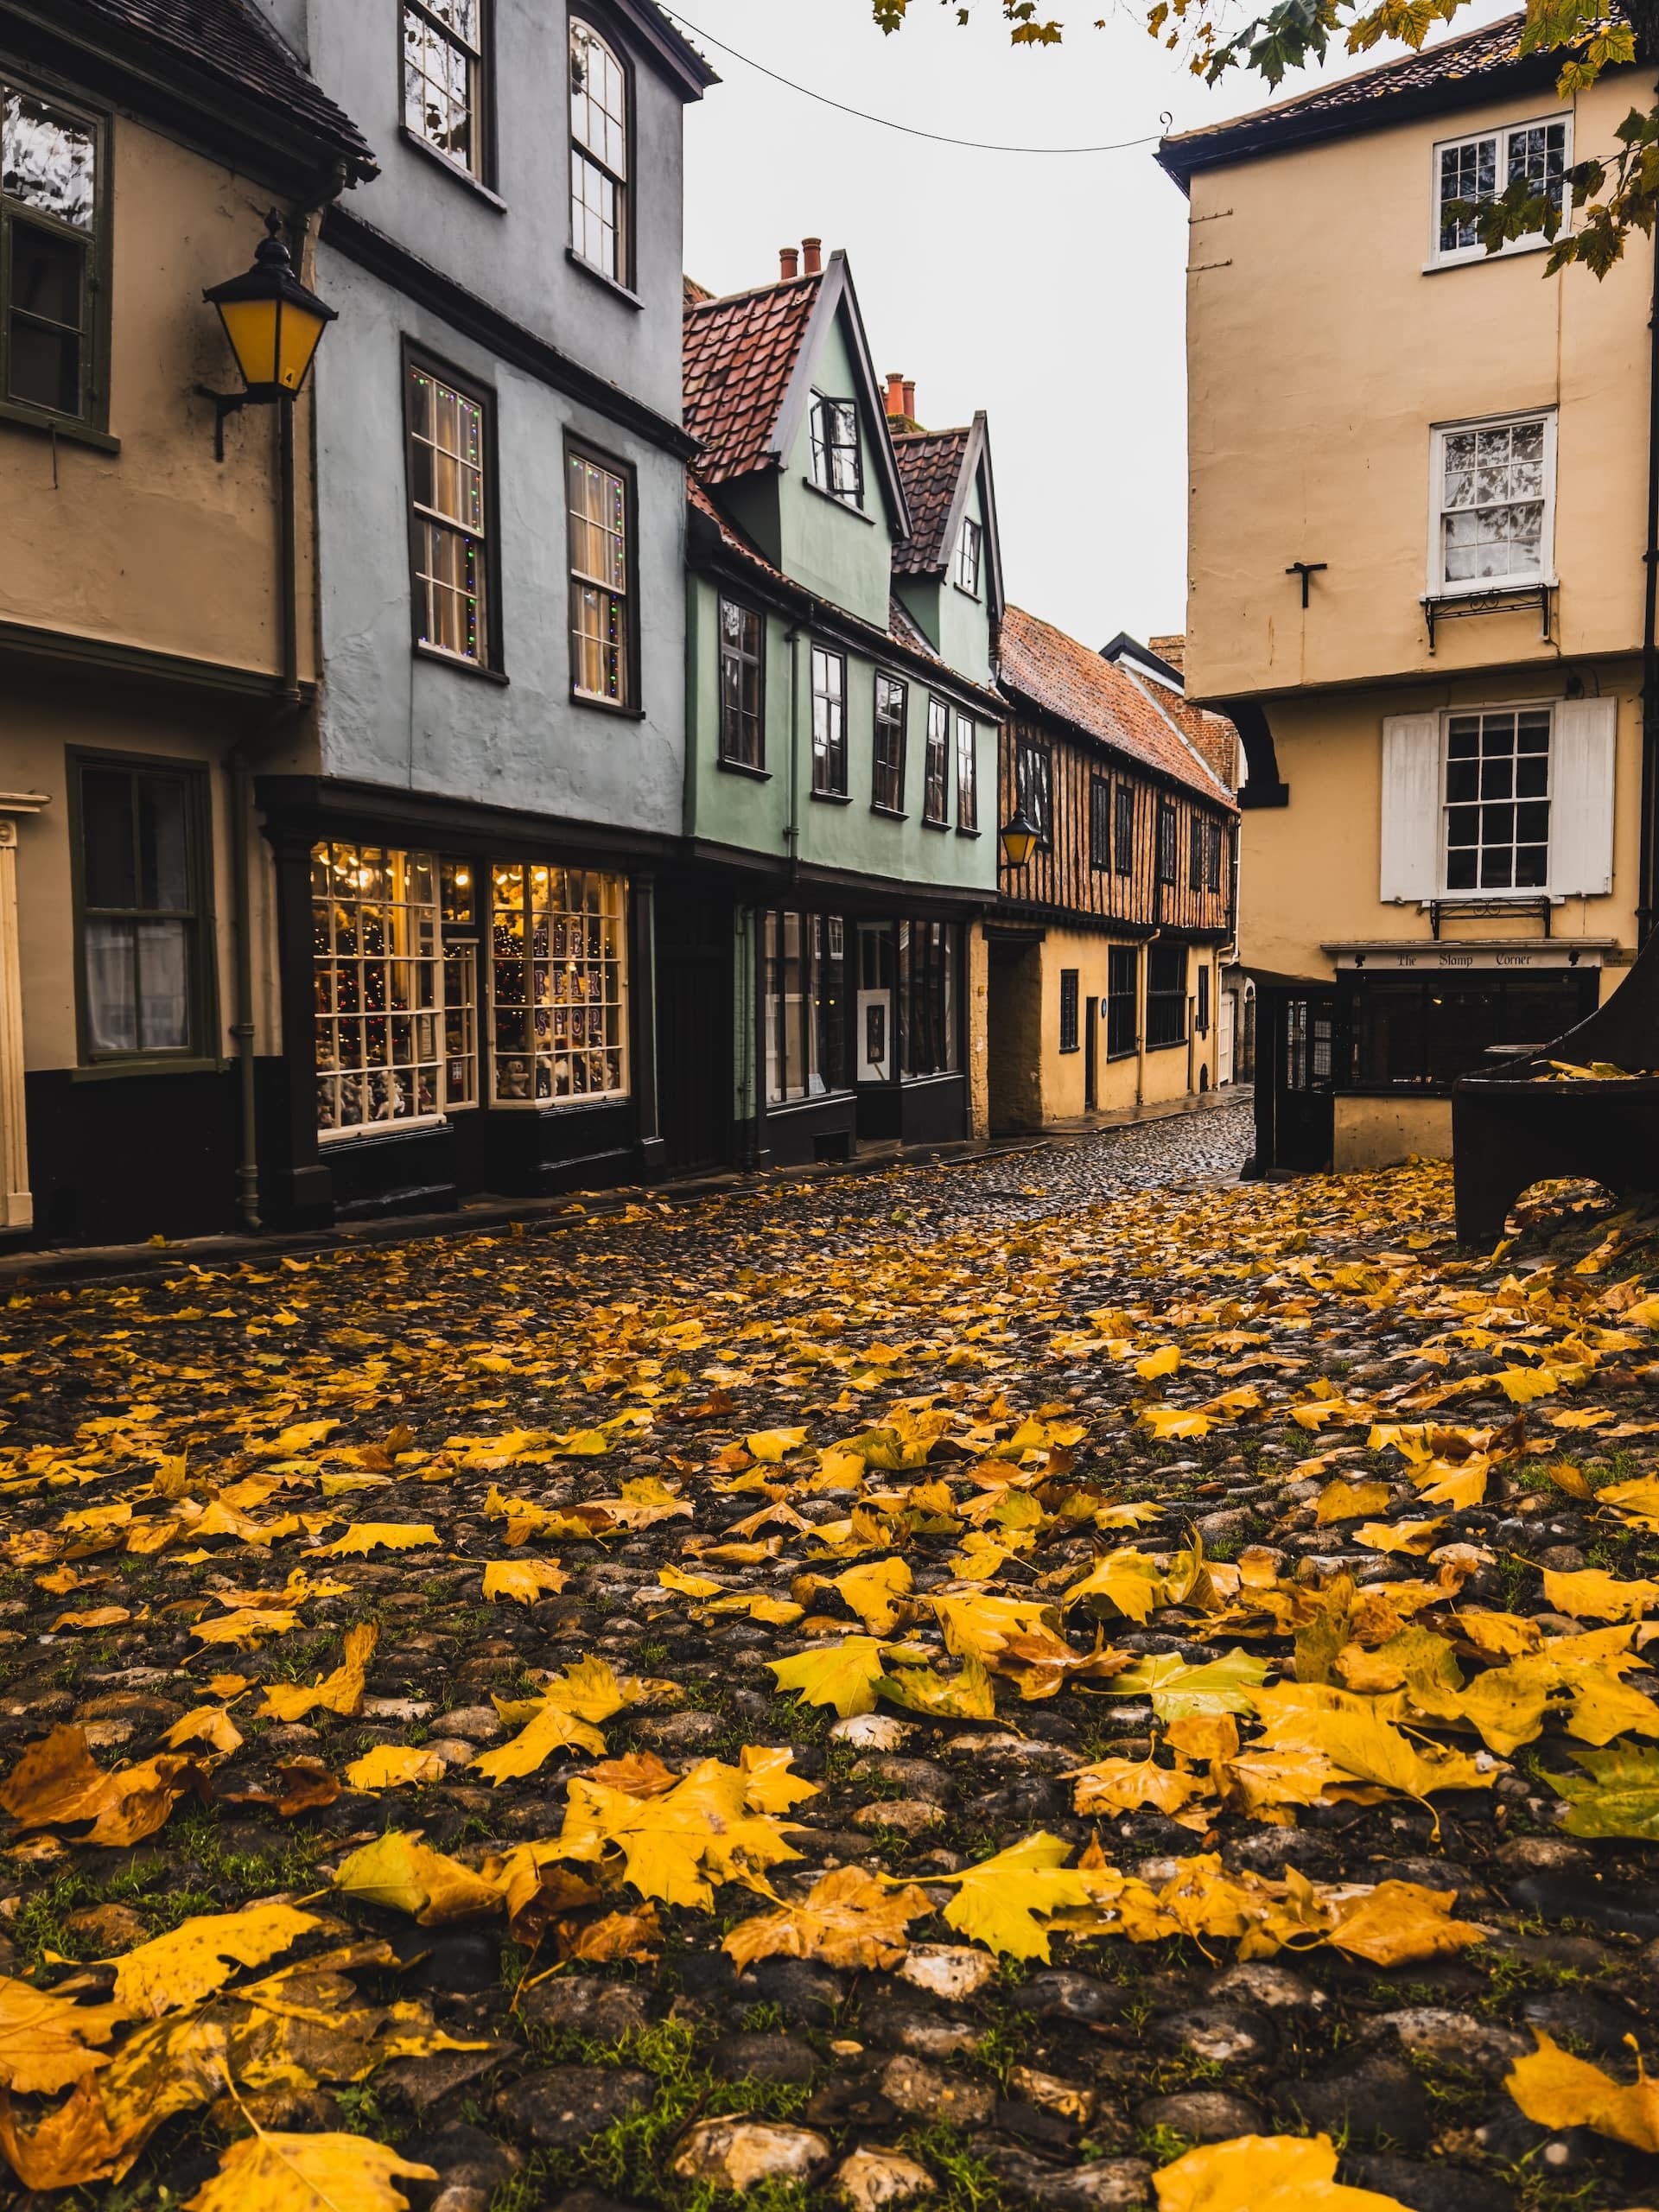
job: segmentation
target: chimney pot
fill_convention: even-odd
[[[912,379],[905,379],[902,387],[903,412],[906,417],[912,421],[916,420],[916,382]]]
[[[886,413],[891,417],[900,416],[906,411],[904,403],[904,381],[899,372],[888,372],[887,379]]]
[[[804,273],[810,276],[820,273],[822,265],[822,242],[820,238],[812,237],[803,239]]]
[[[798,251],[794,246],[786,246],[779,251],[780,275],[782,282],[793,280],[798,275]]]

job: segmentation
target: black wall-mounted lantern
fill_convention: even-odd
[[[241,392],[228,396],[199,385],[199,395],[213,400],[216,409],[216,454],[223,462],[225,418],[248,405],[291,402],[304,386],[326,327],[337,314],[300,281],[283,238],[284,219],[275,208],[266,217],[267,236],[257,248],[253,266],[243,275],[204,292],[204,300],[216,307],[245,385]]]
[[[1020,869],[1026,865],[1039,839],[1039,832],[1026,814],[1024,801],[1020,800],[1009,821],[1001,827],[999,835],[1002,857],[1010,868]]]

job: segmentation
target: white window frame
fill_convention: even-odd
[[[1556,756],[1560,697],[1490,702],[1444,709],[1440,712],[1437,770],[1436,873],[1438,896],[1447,899],[1517,900],[1536,903],[1542,897],[1555,897],[1557,808],[1558,803]],[[1549,719],[1546,801],[1550,810],[1546,849],[1545,881],[1540,886],[1479,887],[1451,887],[1448,881],[1450,868],[1449,818],[1452,803],[1447,797],[1450,724],[1452,719],[1472,717],[1478,721],[1488,715],[1521,715],[1543,712]]]
[[[1557,449],[1557,410],[1553,403],[1483,417],[1461,419],[1432,425],[1429,443],[1429,512],[1427,538],[1427,596],[1434,601],[1514,592],[1535,592],[1541,587],[1554,588],[1558,582],[1554,564]],[[1544,511],[1541,531],[1538,572],[1535,575],[1450,580],[1445,577],[1442,533],[1446,439],[1454,435],[1508,427],[1541,421],[1544,429]]]
[[[1502,259],[1548,248],[1556,243],[1541,231],[1505,243],[1491,256],[1478,239],[1471,245],[1444,250],[1440,245],[1442,226],[1441,156],[1448,150],[1491,138],[1498,144],[1494,167],[1495,196],[1500,196],[1507,184],[1510,140],[1520,132],[1558,124],[1564,124],[1563,168],[1569,173],[1573,163],[1573,118],[1571,111],[1557,111],[1476,130],[1465,131],[1436,141],[1432,148],[1429,201],[1430,231],[1425,271]],[[1572,229],[1575,202],[1569,175],[1564,183],[1562,219],[1557,239]]]

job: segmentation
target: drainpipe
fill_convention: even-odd
[[[1659,232],[1655,231],[1653,301],[1650,313],[1647,533],[1644,554],[1644,623],[1643,659],[1643,738],[1641,777],[1640,857],[1637,918],[1637,949],[1645,944],[1654,926],[1656,899],[1656,805],[1659,787]]]

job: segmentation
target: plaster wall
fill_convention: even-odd
[[[864,505],[857,509],[820,491],[812,482],[810,408],[805,409],[784,465],[774,479],[779,518],[778,564],[804,588],[885,629],[888,626],[892,578],[893,522],[873,456],[871,423],[861,404],[859,416]],[[860,387],[840,315],[821,338],[811,366],[812,389],[832,399],[857,396]]]
[[[110,279],[109,428],[118,452],[0,419],[0,511],[5,514],[6,557],[0,564],[0,620],[275,674],[282,653],[275,409],[250,408],[226,423],[225,464],[214,461],[213,405],[194,395],[197,382],[227,391],[238,382],[218,318],[201,292],[251,265],[271,195],[232,172],[121,115],[111,124],[112,250]],[[312,592],[308,397],[298,404],[300,603],[306,609]],[[302,613],[301,674],[311,675],[310,622]]]
[[[1560,698],[1567,670],[1553,666],[1444,678],[1433,685],[1305,694],[1272,703],[1271,714],[1279,769],[1291,796],[1284,808],[1246,810],[1242,817],[1240,944],[1243,965],[1271,973],[1317,977],[1334,972],[1323,944],[1376,939],[1431,945],[1432,917],[1418,902],[1385,904],[1380,898],[1382,720],[1387,715],[1428,709]],[[1617,696],[1613,891],[1608,897],[1570,897],[1551,909],[1551,938],[1605,938],[1633,946],[1635,888],[1638,866],[1641,735],[1638,662],[1577,663],[1586,692]],[[1500,915],[1457,918],[1459,942],[1537,933],[1536,918]]]
[[[1389,1098],[1338,1094],[1334,1102],[1333,1167],[1337,1173],[1360,1172],[1395,1165],[1414,1155],[1423,1158],[1451,1158],[1452,1150],[1452,1102],[1443,1098]]]
[[[987,595],[988,585],[988,548],[983,535],[984,515],[979,484],[976,480],[969,491],[964,518],[980,524],[982,531],[981,575],[978,594],[967,594],[955,581],[959,539],[947,549],[947,572],[937,586],[938,609],[935,641],[942,656],[950,664],[978,683],[989,683],[991,674],[989,619]]]
[[[1096,1103],[1092,1112],[1103,1119],[1183,1097],[1200,1086],[1201,1071],[1214,1087],[1218,1037],[1213,1014],[1209,1033],[1187,1043],[1148,1052],[1144,1046],[1147,961],[1143,947],[1138,968],[1136,1035],[1142,1041],[1133,1053],[1108,1058],[1106,1008],[1111,939],[1100,933],[1049,927],[1039,943],[1000,969],[993,989],[990,1040],[1000,1122],[1007,1098],[1017,1101],[1023,1118],[1014,1126],[1035,1127],[1086,1120],[1091,1115],[1087,1098],[1087,1002],[1096,1000]],[[1061,977],[1073,969],[1078,976],[1078,1042],[1076,1050],[1061,1050]],[[1188,953],[1188,994],[1196,997],[1198,966],[1214,963],[1211,950],[1193,949]],[[1015,1071],[1024,1063],[1024,1083],[1015,1081]],[[1217,1004],[1212,972],[1211,1006]]]
[[[1541,251],[1430,270],[1434,148],[1438,140],[1569,111],[1578,156],[1606,153],[1639,86],[1618,70],[1565,105],[1548,94],[1395,124],[1200,173],[1192,179],[1188,289],[1191,532],[1186,673],[1194,696],[1218,697],[1418,675],[1442,682],[1463,670],[1525,666],[1550,690],[1560,661],[1634,650],[1642,635],[1643,512],[1648,374],[1649,253],[1633,251],[1602,281],[1575,267],[1546,279]],[[1541,642],[1536,606],[1444,623],[1432,658],[1420,602],[1429,585],[1431,425],[1549,405],[1558,410],[1554,567],[1560,579],[1554,643]],[[1312,581],[1306,612],[1287,563],[1327,563]]]
[[[681,418],[683,105],[681,92],[614,40],[632,86],[631,207],[633,257],[630,297],[571,255],[568,9],[540,0],[494,0],[488,190],[404,130],[401,0],[305,0],[305,58],[321,86],[350,113],[376,151],[382,175],[347,197],[347,209],[524,325],[677,422]],[[292,38],[298,0],[260,0]],[[605,35],[601,11],[589,19]]]
[[[683,469],[678,461],[504,363],[326,245],[319,250],[320,283],[340,314],[316,369],[319,415],[321,620],[328,679],[320,720],[321,770],[326,774],[584,821],[626,823],[641,830],[674,836],[682,827],[685,667]],[[402,396],[405,340],[493,394],[498,500],[493,523],[505,682],[414,652]],[[633,608],[639,635],[640,712],[626,713],[571,698],[564,442],[567,434],[634,472],[639,569]]]
[[[907,694],[903,817],[872,807],[875,661],[847,654],[848,797],[844,801],[812,796],[810,634],[803,629],[791,654],[791,624],[780,616],[766,617],[766,771],[761,776],[722,766],[719,758],[719,583],[694,575],[689,588],[688,688],[691,762],[687,799],[687,831],[698,838],[779,859],[790,854],[791,820],[798,828],[801,861],[921,886],[988,890],[995,887],[996,844],[994,822],[997,731],[994,722],[976,721],[982,833],[973,836],[956,830],[954,723],[950,759],[951,826],[940,828],[923,823],[928,686],[904,673]]]

